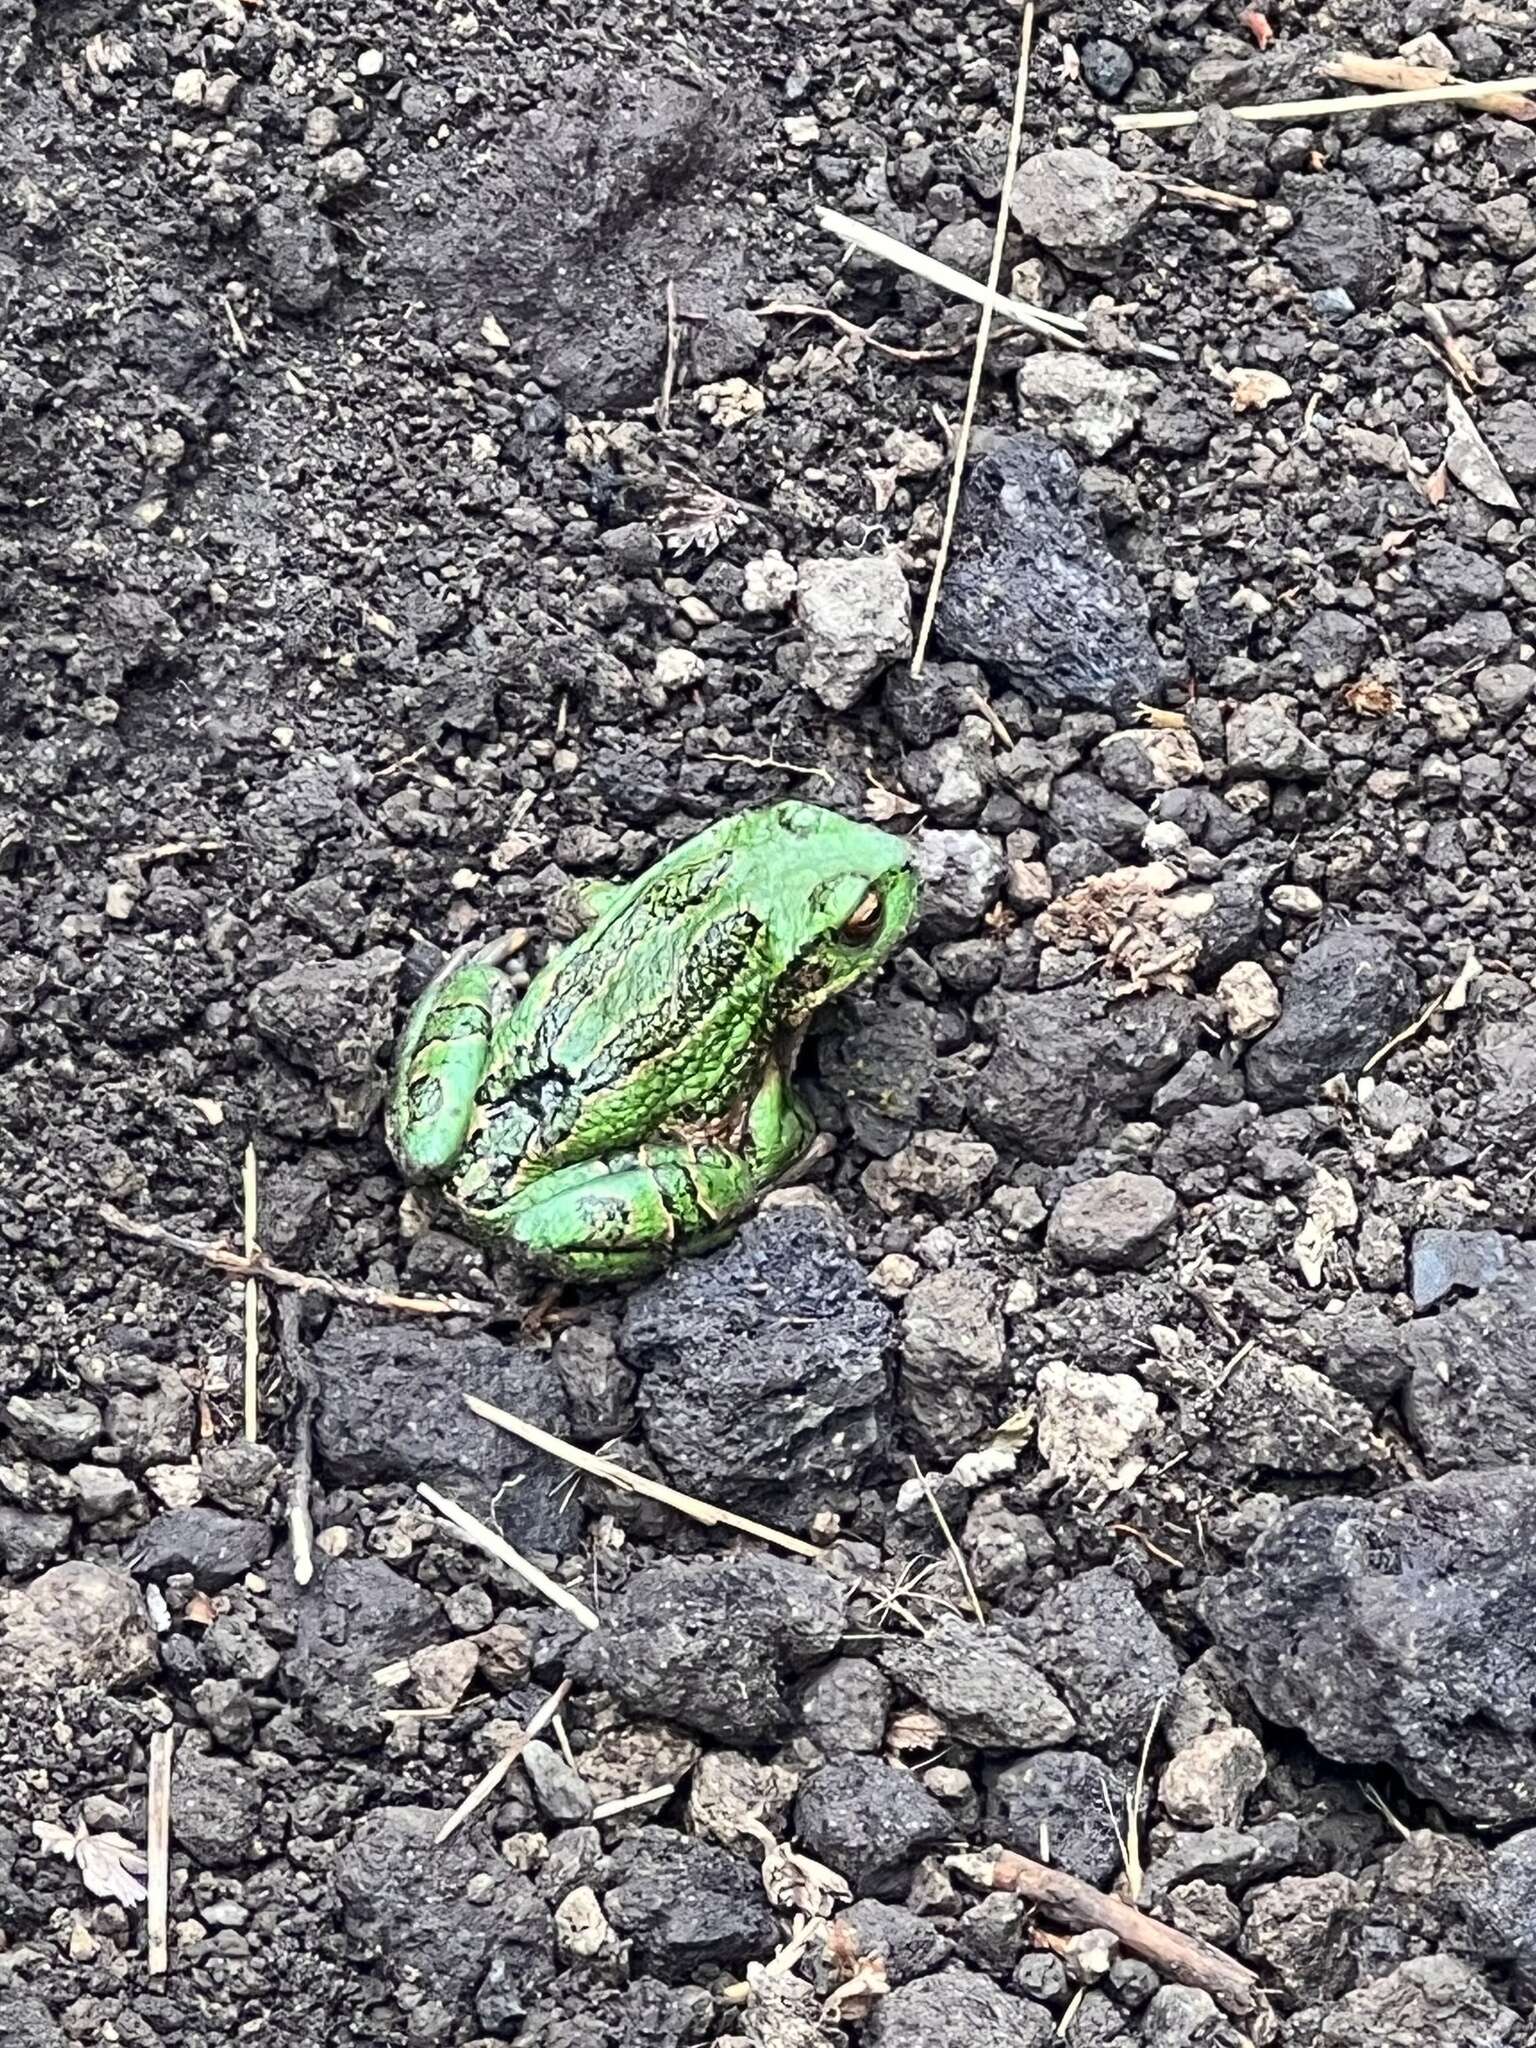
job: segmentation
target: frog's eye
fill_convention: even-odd
[[[883,918],[883,906],[879,893],[870,889],[841,928],[841,937],[846,942],[859,945],[867,944],[879,933]]]

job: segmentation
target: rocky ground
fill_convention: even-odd
[[[1005,9],[831,3],[634,11],[12,0],[4,9],[0,701],[0,2032],[7,2043],[408,2043],[771,2048],[1240,2048],[1506,2048],[1536,2035],[1536,1256],[1525,1244],[1535,1137],[1536,125],[1464,105],[1256,127],[1223,105],[1318,95],[1330,51],[1409,59],[1473,81],[1536,70],[1529,10],[1497,0],[1338,0],[1330,7],[1133,0],[1048,8],[1040,25],[1008,270],[1017,295],[1088,320],[1083,354],[999,334],[930,665],[910,675],[975,315],[827,238],[822,203],[984,272],[1012,97],[1016,26]],[[571,877],[631,874],[706,819],[790,793],[911,831],[927,884],[923,923],[881,988],[826,1022],[805,1062],[833,1165],[714,1256],[526,1331],[500,1275],[401,1194],[375,1114],[397,1018],[444,948],[519,924],[532,962],[565,930]],[[274,1259],[355,1282],[503,1302],[493,1321],[395,1319],[310,1296],[264,1318],[261,1446],[240,1436],[240,1301],[220,1275],[107,1228],[100,1203],[204,1238],[237,1232],[246,1141],[260,1154],[260,1237]],[[1112,1891],[1250,1965],[1263,1997],[1216,2000],[978,1880],[954,1855],[1002,1844]],[[465,1391],[828,1550],[812,1564],[571,1474],[469,1414]],[[149,1737],[174,1722],[169,1970],[148,1975],[140,1870]],[[415,1493],[423,1481],[499,1527],[599,1617],[595,1633],[453,1534]],[[441,1823],[562,1680],[568,1701],[467,1826],[434,1848]],[[317,1573],[299,1589],[285,1514],[294,1449],[311,1440]],[[1116,135],[1112,111],[1195,104],[1195,128]]]

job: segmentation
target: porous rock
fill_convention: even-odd
[[[1030,1615],[1007,1623],[1077,1718],[1079,1738],[1115,1759],[1137,1756],[1152,1716],[1177,1685],[1178,1669],[1170,1644],[1142,1607],[1131,1587],[1111,1568],[1101,1566],[1049,1591]]]
[[[697,1972],[765,1960],[776,1944],[776,1931],[757,1872],[751,1863],[713,1844],[659,1826],[646,1826],[620,1844],[612,1859],[602,1909],[615,1929],[632,1942],[641,1966],[665,1982],[687,1981]]]
[[[1402,1401],[1405,1419],[1431,1475],[1464,1468],[1536,1463],[1536,1252],[1520,1245],[1506,1253],[1506,1263],[1480,1291],[1404,1328],[1400,1344],[1408,1372]]]
[[[1159,655],[1148,630],[1146,602],[1139,586],[1106,547],[1097,517],[1079,498],[1077,473],[1069,455],[1038,433],[1020,433],[999,442],[973,464],[962,494],[953,547],[935,622],[937,637],[950,653],[998,671],[1033,702],[1082,706],[1127,717],[1138,701],[1157,702],[1162,688]]]
[[[789,1719],[788,1687],[794,1676],[833,1651],[841,1638],[847,1591],[828,1575],[777,1557],[742,1556],[690,1564],[669,1561],[637,1571],[605,1610],[603,1627],[576,1644],[568,1668],[581,1682],[602,1684],[634,1712],[668,1718],[729,1743],[751,1746],[785,1732]]]
[[[725,1250],[706,1260],[687,1261],[629,1298],[619,1338],[623,1357],[641,1374],[640,1405],[648,1444],[670,1478],[687,1491],[728,1501],[740,1511],[793,1520],[831,1505],[856,1482],[883,1442],[888,1419],[890,1314],[850,1251],[844,1229],[820,1204],[777,1204],[752,1219]]]
[[[1357,1075],[1367,1059],[1412,1018],[1418,994],[1414,972],[1390,939],[1382,932],[1354,926],[1321,939],[1298,958],[1284,987],[1280,1019],[1247,1056],[1248,1091],[1263,1107],[1274,1108],[1310,1101],[1332,1075]]]
[[[1039,1675],[1017,1641],[1002,1628],[977,1624],[952,1616],[941,1616],[925,1638],[895,1638],[880,1646],[880,1668],[932,1711],[956,1740],[988,1751],[1033,1750],[1060,1743],[1073,1734],[1073,1717],[1050,1685]]]
[[[399,1323],[333,1324],[310,1352],[318,1394],[315,1445],[327,1476],[346,1485],[429,1482],[482,1518],[492,1515],[518,1549],[564,1556],[579,1544],[582,1514],[564,1482],[567,1468],[471,1411],[463,1397],[471,1393],[555,1435],[565,1435],[570,1420],[561,1383],[547,1352],[478,1334],[456,1337]]]
[[[1046,2007],[1003,1990],[991,1978],[962,1967],[952,1967],[901,1986],[878,2001],[863,2034],[866,2048],[1048,2048],[1055,2034],[1055,2019]]]
[[[51,1567],[28,1585],[0,1597],[0,1691],[30,1687],[47,1689],[77,1685],[116,1691],[143,1683],[158,1671],[156,1638],[140,1591],[127,1573],[100,1563],[74,1559]]]
[[[856,1894],[898,1899],[905,1890],[910,1865],[947,1836],[952,1825],[947,1812],[912,1773],[872,1757],[857,1756],[834,1760],[809,1775],[800,1789],[794,1812],[796,1834],[808,1852],[846,1879]]]
[[[1207,1589],[1202,1608],[1214,1637],[1230,1654],[1259,1710],[1285,1726],[1301,1728],[1323,1754],[1343,1763],[1392,1765],[1420,1795],[1481,1823],[1495,1825],[1536,1818],[1536,1469],[1506,1468],[1409,1483],[1378,1499],[1324,1498],[1291,1506],[1259,1537],[1243,1566]]]

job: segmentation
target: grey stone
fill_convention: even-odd
[[[927,1706],[956,1740],[985,1751],[1029,1751],[1059,1744],[1074,1733],[1073,1716],[1007,1630],[946,1615],[938,1617],[926,1638],[895,1638],[880,1645],[879,1662],[886,1674]]]
[[[901,1986],[878,2000],[863,2033],[865,2048],[1050,2048],[1056,2028],[1052,2014],[1043,2006],[1004,1991],[988,1977],[961,1967],[952,1967]]]
[[[1294,717],[1292,701],[1277,693],[1267,693],[1235,708],[1226,725],[1226,749],[1228,772],[1233,777],[1258,776],[1273,780],[1292,780],[1317,777],[1327,772],[1329,759],[1323,748],[1306,738]]]
[[[949,652],[1001,673],[1033,702],[1084,706],[1128,717],[1138,701],[1157,702],[1162,690],[1160,657],[1148,630],[1146,601],[1137,584],[1105,546],[1098,519],[1079,498],[1077,473],[1070,457],[1038,433],[1019,433],[995,444],[973,464],[963,491],[952,552],[935,623],[938,639]]]
[[[329,1560],[295,1602],[296,1641],[282,1663],[285,1686],[337,1748],[347,1754],[381,1741],[386,1725],[379,1716],[391,1700],[374,1681],[374,1672],[442,1640],[445,1624],[438,1600],[378,1558]]]
[[[15,1989],[0,1987],[0,2039],[6,2043],[6,2048],[67,2048],[65,2035],[41,1999]]]
[[[1503,1269],[1519,1241],[1494,1231],[1474,1231],[1427,1227],[1413,1233],[1410,1263],[1410,1289],[1416,1309],[1430,1309],[1456,1291],[1477,1291],[1494,1280]]]
[[[602,1897],[604,1913],[615,1929],[632,1942],[639,1966],[666,1982],[684,1982],[698,1972],[766,1960],[776,1944],[777,1932],[754,1865],[713,1844],[660,1827],[647,1826],[620,1843],[611,1860],[609,1879]]]
[[[56,1565],[24,1587],[0,1595],[0,1692],[81,1685],[116,1692],[148,1681],[158,1670],[157,1642],[141,1594],[129,1574],[100,1563],[75,1560]]]
[[[1127,174],[1106,157],[1082,146],[1040,151],[1019,165],[1010,196],[1010,209],[1024,234],[1061,258],[1070,267],[1097,272],[1119,252],[1157,203],[1156,188]]]
[[[254,1771],[228,1759],[213,1757],[184,1743],[177,1753],[171,1785],[171,1821],[176,1845],[206,1869],[236,1869],[261,1858],[265,1851],[259,1835],[263,1786]]]
[[[1321,939],[1297,959],[1284,986],[1281,1019],[1249,1052],[1246,1065],[1249,1091],[1262,1106],[1273,1108],[1312,1100],[1325,1081],[1339,1073],[1354,1077],[1368,1058],[1412,1018],[1419,994],[1413,970],[1385,933],[1352,926]]]
[[[871,1899],[857,1901],[836,1915],[833,1925],[854,1943],[853,1953],[859,1956],[877,1956],[885,1963],[887,1980],[893,1988],[938,1969],[954,1955],[954,1945],[940,1927],[902,1906]]]
[[[603,1628],[579,1641],[567,1666],[578,1682],[603,1685],[634,1712],[670,1719],[726,1742],[750,1747],[786,1732],[790,1720],[789,1683],[795,1676],[836,1649],[842,1633],[847,1590],[827,1574],[778,1557],[743,1556],[695,1563],[666,1562],[637,1571],[605,1609]]]
[[[850,709],[881,669],[912,655],[911,594],[898,557],[894,552],[843,559],[805,561],[799,567],[798,598],[799,616],[806,643],[804,685],[830,710]]]
[[[1171,1237],[1177,1214],[1177,1197],[1161,1180],[1146,1174],[1117,1172],[1077,1182],[1061,1194],[1051,1215],[1046,1234],[1046,1245],[1063,1264],[1085,1266],[1098,1271],[1138,1270],[1152,1263]]]
[[[972,1124],[990,1143],[1044,1164],[1065,1164],[1102,1133],[1114,1112],[1128,1113],[1148,1103],[1159,1087],[1195,1050],[1197,1030],[1193,1004],[1170,991],[1112,1001],[1086,988],[1071,988],[990,998],[980,1014],[995,1032],[995,1050],[969,1089],[968,1104]]]
[[[1356,308],[1375,304],[1388,291],[1396,271],[1397,248],[1370,194],[1345,176],[1308,174],[1304,177],[1287,177],[1281,188],[1282,201],[1294,207],[1295,225],[1280,246],[1281,257],[1310,292],[1343,291]]]
[[[1389,1975],[1348,1993],[1322,2017],[1318,2048],[1512,2048],[1521,2040],[1523,2024],[1518,2015],[1495,1999],[1480,1976],[1467,1964],[1454,1958],[1425,1956],[1407,1961]]]
[[[942,1457],[953,1457],[966,1448],[989,1420],[1004,1361],[1004,1335],[994,1277],[977,1267],[958,1265],[923,1275],[905,1298],[901,1334],[903,1366],[900,1381],[900,1406],[930,1449]]]
[[[1023,422],[1055,424],[1068,444],[1080,455],[1096,462],[1129,440],[1136,430],[1148,402],[1158,394],[1159,380],[1147,371],[1106,366],[1087,354],[1049,351],[1027,358],[1016,375],[1016,394]]]
[[[1078,1739],[1116,1759],[1137,1757],[1154,1713],[1170,1695],[1178,1682],[1178,1667],[1170,1645],[1139,1603],[1133,1590],[1111,1567],[1099,1567],[1049,1591],[1028,1618],[1009,1618],[1008,1625],[1065,1701],[1078,1722]]]
[[[1249,1894],[1239,1952],[1249,1961],[1266,1967],[1291,1998],[1334,1996],[1344,1987],[1351,1965],[1350,1940],[1361,1914],[1356,1886],[1341,1872],[1329,1872],[1316,1876],[1287,1877]]]
[[[470,1411],[464,1397],[472,1393],[556,1435],[565,1435],[569,1418],[562,1385],[548,1353],[528,1345],[504,1344],[485,1334],[454,1336],[405,1324],[337,1322],[310,1351],[317,1396],[315,1446],[328,1480],[348,1485],[430,1483],[482,1518],[492,1517],[514,1545],[524,1551],[564,1557],[579,1545],[583,1512],[567,1486],[568,1468]]]
[[[1536,483],[1536,404],[1527,399],[1513,399],[1493,408],[1483,423],[1484,434],[1511,485]]]
[[[1243,1566],[1209,1588],[1201,1605],[1215,1640],[1229,1652],[1259,1710],[1284,1726],[1300,1727],[1324,1754],[1344,1763],[1393,1765],[1416,1792],[1482,1824],[1498,1825],[1536,1818],[1536,1469],[1511,1468],[1410,1483],[1376,1499],[1317,1499],[1288,1508],[1254,1545]]]
[[[1235,1726],[1212,1728],[1176,1752],[1162,1773],[1158,1795],[1163,1808],[1174,1820],[1201,1827],[1234,1826],[1240,1822],[1249,1796],[1263,1782],[1266,1766],[1263,1746],[1249,1729]]]
[[[403,958],[395,949],[376,947],[354,958],[300,963],[266,979],[251,992],[248,1011],[256,1031],[290,1062],[323,1082],[334,1127],[345,1135],[362,1131],[384,1098],[385,1078],[380,1061],[393,1037],[395,993]]]
[[[558,1748],[535,1739],[526,1743],[519,1760],[532,1788],[541,1813],[554,1822],[565,1825],[586,1821],[594,1803],[591,1793],[577,1771],[568,1764]]]
[[[800,1726],[825,1756],[877,1753],[882,1748],[893,1688],[876,1664],[865,1657],[835,1657],[808,1678],[799,1697]]]
[[[339,278],[340,268],[333,232],[324,216],[299,198],[264,204],[256,212],[256,246],[274,307],[281,313],[304,316],[320,311],[329,300]]]
[[[946,1811],[912,1773],[872,1757],[849,1757],[830,1762],[806,1777],[797,1799],[794,1818],[796,1835],[807,1851],[846,1879],[857,1895],[898,1898],[905,1892],[910,1865],[948,1836],[952,1825]]]
[[[432,1808],[379,1807],[363,1815],[335,1861],[335,1883],[348,1935],[385,1982],[416,1982],[451,2005],[465,2005],[474,1997],[494,1957],[500,1958],[526,1997],[548,1982],[553,1970],[553,1938],[548,1912],[527,1880],[498,1856],[484,1824],[465,1826],[439,1847],[433,1841],[447,1814]]]
[[[1536,2002],[1536,1828],[1521,1831],[1497,1845],[1489,1855],[1486,1893],[1481,1900],[1494,1935],[1494,1953],[1513,1964],[1516,1986],[1526,2003]]]
[[[1014,1851],[1060,1868],[1098,1887],[1106,1886],[1121,1866],[1122,1854],[1117,1828],[1122,1824],[1127,1783],[1122,1773],[1086,1751],[1048,1749],[1009,1765],[997,1775],[988,1793],[986,1833]]]
[[[97,1442],[102,1434],[102,1415],[96,1404],[82,1397],[65,1394],[46,1394],[31,1398],[17,1396],[6,1402],[2,1416],[7,1430],[24,1452],[52,1463],[66,1464],[85,1455]]]
[[[671,1481],[694,1494],[728,1501],[741,1512],[794,1523],[852,1496],[871,1460],[879,1455],[889,1426],[890,1385],[885,1359],[892,1318],[849,1248],[845,1229],[821,1204],[775,1205],[749,1221],[729,1246],[710,1258],[684,1261],[628,1298],[619,1338],[621,1355],[641,1376],[640,1406],[647,1443]]]
[[[1405,1328],[1400,1339],[1408,1373],[1402,1406],[1408,1427],[1432,1475],[1465,1468],[1536,1463],[1536,1251],[1513,1243],[1501,1270],[1475,1294]]]
[[[975,931],[1001,894],[1008,867],[1003,851],[995,840],[971,830],[923,829],[912,840],[913,859],[922,887],[920,933],[934,940],[959,939]]]
[[[215,1509],[197,1506],[157,1514],[125,1551],[125,1562],[137,1578],[159,1581],[178,1574],[188,1575],[200,1590],[214,1591],[227,1587],[264,1562],[273,1548],[272,1534],[264,1522],[227,1516]]]

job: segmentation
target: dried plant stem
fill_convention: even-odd
[[[146,1856],[148,1975],[164,1975],[168,1967],[169,1846],[171,1781],[174,1741],[174,1727],[156,1730],[150,1738],[148,1766]]]
[[[913,1469],[955,1564],[976,1619],[982,1626],[986,1626],[987,1616],[967,1563],[934,1491],[928,1476],[914,1457]]]
[[[1260,1989],[1255,1973],[1203,1940],[1185,1934],[1061,1871],[1005,1850],[993,1856],[964,1854],[947,1858],[949,1867],[985,1889],[1010,1891],[1039,1905],[1044,1911],[1076,1930],[1102,1928],[1115,1936],[1123,1948],[1149,1962],[1174,1981],[1204,1990],[1231,2012],[1241,2015],[1254,2010]]]
[[[829,209],[818,209],[818,221],[827,231],[898,268],[903,268],[944,290],[1017,321],[1021,325],[1064,347],[1083,347],[1084,325],[1076,319],[999,293],[994,281],[985,284],[863,223]]]
[[[419,1483],[416,1492],[470,1542],[504,1564],[553,1604],[563,1609],[591,1631],[598,1627],[598,1617],[580,1598],[521,1555],[499,1532],[427,1484]]]
[[[571,1689],[571,1682],[565,1679],[531,1716],[525,1729],[519,1734],[443,1823],[434,1838],[433,1847],[440,1847],[489,1800],[523,1752],[528,1742],[534,1739],[554,1720]]]
[[[1368,92],[1337,97],[1232,106],[1225,111],[1235,118],[1253,122],[1296,122],[1395,107],[1464,101],[1470,102],[1536,91],[1536,76],[1529,75],[1485,82],[1466,81],[1394,92]],[[1118,130],[1168,130],[1197,124],[1201,109],[1184,109],[1115,115],[1114,124]]]
[[[248,1256],[222,1242],[195,1238],[150,1221],[130,1217],[110,1203],[100,1203],[97,1211],[108,1228],[119,1234],[181,1253],[236,1277],[259,1280],[278,1287],[380,1310],[436,1316],[466,1315],[484,1319],[496,1313],[489,1304],[455,1296],[412,1296],[320,1275],[302,1274],[273,1263],[259,1250]]]
[[[602,1802],[592,1808],[589,1819],[594,1822],[614,1817],[624,1812],[636,1809],[642,1806],[660,1803],[674,1794],[677,1788],[676,1783],[662,1783],[639,1792]]]
[[[244,1429],[247,1442],[257,1442],[259,1433],[258,1399],[260,1347],[259,1336],[260,1301],[258,1283],[254,1277],[248,1277],[244,1286]],[[258,1164],[254,1142],[247,1144],[242,1168],[244,1254],[247,1262],[255,1261],[259,1250],[257,1239],[258,1209]]]
[[[849,336],[897,360],[915,363],[951,359],[962,352],[966,344],[922,349],[905,348],[882,341],[870,330],[828,308],[797,302],[776,301],[753,309],[758,317],[784,317],[817,319],[827,321]]]
[[[576,1447],[477,1396],[467,1394],[463,1397],[473,1412],[529,1444],[607,1484],[660,1502],[708,1526],[725,1525],[808,1559],[819,1560],[823,1554],[815,1544],[687,1495],[643,1474],[632,1472],[614,1461]]]
[[[987,283],[964,407],[952,451],[950,479],[942,528],[910,670],[914,678],[922,672],[948,558],[989,339],[1009,219],[1012,188],[1017,167],[1028,86],[1034,19],[1034,0],[1024,0],[1014,101]]]
[[[660,430],[665,433],[670,427],[671,408],[678,361],[678,321],[675,283],[669,279],[665,293],[666,327],[666,354],[662,382],[656,410],[657,423]]]

